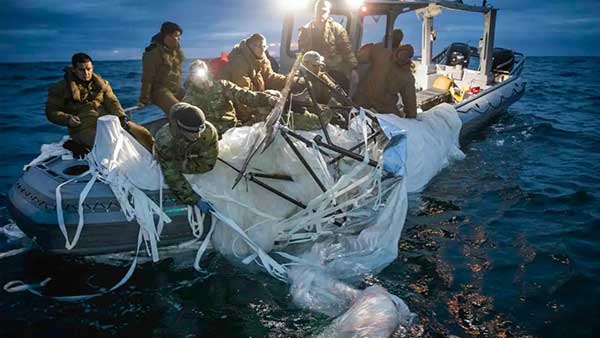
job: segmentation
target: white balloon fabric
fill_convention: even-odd
[[[219,143],[219,160],[212,171],[197,175],[185,175],[195,191],[214,206],[216,219],[208,237],[215,249],[230,259],[245,264],[256,262],[275,277],[290,283],[294,301],[300,306],[338,318],[320,337],[390,336],[400,325],[407,325],[413,316],[403,302],[379,286],[360,291],[349,284],[367,275],[379,272],[396,259],[408,205],[407,193],[422,190],[433,176],[445,167],[453,159],[464,156],[457,146],[461,123],[457,112],[450,105],[441,105],[411,120],[391,115],[377,115],[388,137],[393,137],[393,142],[381,135],[372,143],[367,143],[367,125],[363,111],[353,122],[349,131],[328,125],[329,134],[336,145],[346,148],[361,144],[362,160],[343,158],[334,164],[330,160],[339,154],[318,148],[313,138],[321,132],[301,132],[307,143],[293,138],[288,142],[279,132],[270,147],[254,156],[242,181],[232,189],[233,183],[251,147],[265,132],[262,124],[232,129],[225,133]],[[127,217],[138,221],[144,239],[148,241],[154,259],[158,260],[157,244],[163,227],[170,221],[160,206],[146,196],[143,190],[160,190],[163,184],[161,169],[151,154],[120,126],[117,117],[103,116],[98,121],[95,145],[87,159],[92,172],[100,181],[109,184]],[[252,180],[260,180],[298,203],[293,203],[270,192]],[[290,146],[291,142],[320,180],[319,186]],[[276,253],[284,259],[275,261],[267,252]],[[206,248],[206,241],[199,251],[197,262]],[[370,158],[379,162],[375,168],[369,165]]]
[[[460,150],[459,137],[462,123],[455,108],[447,103],[436,106],[424,113],[419,114],[417,119],[407,119],[391,114],[382,114],[376,115],[379,119],[406,131],[408,142],[407,170],[407,189],[409,193],[422,191],[430,180],[443,169],[448,166],[451,161],[464,158],[464,153]]]

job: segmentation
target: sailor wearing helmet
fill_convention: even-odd
[[[273,91],[261,92],[257,92],[242,88],[231,82],[226,80],[215,80],[209,71],[206,63],[201,60],[194,60],[190,66],[190,74],[185,84],[186,92],[183,101],[191,104],[202,109],[207,120],[211,122],[216,128],[220,136],[231,128],[242,125],[237,116],[235,106],[244,105],[251,108],[272,107],[277,103],[280,97],[279,92]]]
[[[210,122],[206,121],[203,111],[199,108],[187,103],[182,102],[174,105],[170,112],[171,120],[156,133],[155,154],[162,169],[165,180],[171,191],[179,201],[189,205],[197,205],[206,213],[207,204],[202,202],[199,196],[195,194],[190,184],[182,174],[200,174],[212,170],[218,157],[218,134],[216,129]]]

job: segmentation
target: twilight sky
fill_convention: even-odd
[[[139,59],[151,36],[158,31],[161,23],[167,20],[179,23],[183,28],[182,46],[188,58],[217,56],[222,51],[229,51],[235,43],[255,32],[259,32],[267,36],[272,54],[278,55],[284,0],[180,0],[176,1],[94,0],[67,1],[61,0],[3,0],[0,12],[0,62],[67,61],[74,52],[85,51],[97,60]],[[600,56],[600,0],[489,0],[499,10],[495,45],[517,50],[529,55],[589,55]],[[439,50],[454,41],[476,44],[481,34],[483,20],[481,15],[445,11],[436,19],[435,28],[438,33],[435,50]],[[401,16],[396,25],[405,31],[405,42],[413,44],[418,49],[420,45],[420,25],[413,12]],[[378,23],[367,18],[365,40],[374,41],[379,39],[383,20]],[[481,3],[474,0],[464,0],[465,3]]]

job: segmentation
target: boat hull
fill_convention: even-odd
[[[488,125],[504,113],[505,113],[509,106],[521,98],[525,92],[526,88],[526,82],[520,77],[516,77],[496,85],[467,100],[455,105],[463,124],[461,130],[460,137],[464,138],[478,131],[482,130],[484,126]]]

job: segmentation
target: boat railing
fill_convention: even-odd
[[[523,70],[525,61],[526,58],[524,54],[519,52],[514,52],[515,57],[519,57],[516,63],[513,67],[510,73],[511,76],[520,76]]]
[[[443,50],[438,54],[434,57],[432,59],[432,63],[437,64],[441,64],[446,58],[446,56],[448,48],[446,48]]]
[[[526,58],[524,54],[519,52],[513,51],[515,60],[515,64],[510,71],[505,71],[497,69],[493,71],[496,73],[506,74],[512,76],[518,76],[522,73],[524,66],[525,60]],[[445,64],[447,60],[447,54],[448,48],[446,48],[432,58],[432,63],[437,64]],[[471,57],[479,57],[479,53],[477,48],[470,46],[471,53]]]

